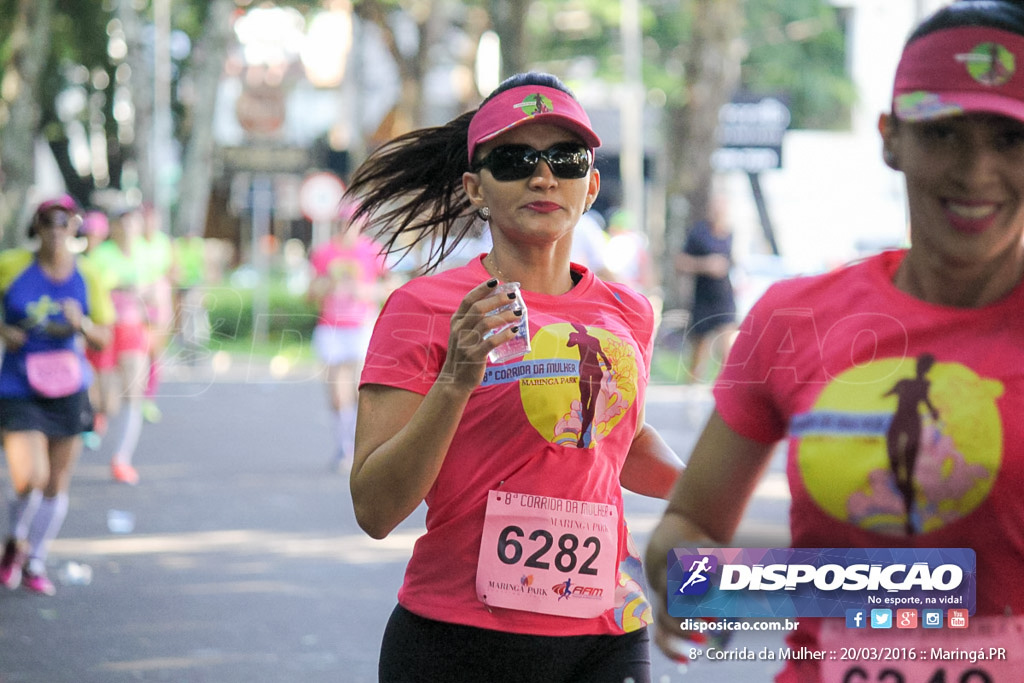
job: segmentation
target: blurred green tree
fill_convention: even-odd
[[[40,102],[44,101],[41,84],[50,52],[50,30],[55,0],[1,0],[0,5],[0,186],[4,190],[0,196],[0,243],[8,247],[18,241],[17,227],[27,216],[30,210],[25,205],[34,180],[34,141],[42,119]]]
[[[16,225],[27,216],[26,197],[34,179],[32,144],[41,136],[51,145],[70,190],[84,202],[94,189],[134,184],[150,202],[156,182],[148,157],[153,123],[152,35],[154,2],[123,2],[87,0],[0,0],[0,225],[6,246],[18,239]],[[836,9],[826,0],[652,0],[641,3],[643,91],[648,102],[663,109],[662,149],[667,150],[667,193],[694,214],[706,201],[718,108],[739,88],[755,93],[784,93],[793,111],[793,126],[843,128],[854,91],[845,73],[843,38]],[[412,127],[431,123],[423,85],[441,45],[463,79],[456,110],[474,106],[480,97],[470,82],[476,44],[483,31],[493,28],[502,38],[503,75],[532,68],[551,70],[571,82],[597,78],[613,83],[625,80],[619,0],[353,0],[356,15],[379,26],[400,70],[402,86],[399,103],[368,147]],[[194,232],[203,224],[209,188],[213,107],[220,71],[230,38],[230,14],[238,10],[232,0],[182,0],[172,3],[171,27],[189,37],[193,49],[170,66],[175,135],[184,148],[178,231]],[[104,134],[109,167],[98,169],[105,177],[75,159],[74,146],[83,137]],[[679,216],[669,216],[668,246],[681,240]],[[323,7],[323,0],[280,2],[307,12]],[[134,109],[132,130],[123,128],[125,101]]]
[[[653,252],[662,254],[661,273],[672,274],[671,260],[685,239],[686,226],[706,211],[713,176],[711,156],[717,146],[716,131],[719,109],[737,93],[783,96],[792,112],[791,128],[848,129],[855,90],[846,70],[846,50],[840,11],[826,0],[653,0],[640,3],[643,90],[649,104],[661,109],[661,129],[654,133],[664,154],[667,215],[663,234],[652,234]],[[576,74],[583,78],[600,78],[612,83],[626,82],[620,3],[603,0],[542,1],[533,3],[529,17],[530,44],[524,49],[535,58],[534,65],[563,74]],[[670,305],[679,293],[665,287]]]
[[[70,193],[84,204],[99,190],[134,185],[141,188],[145,200],[152,201],[155,182],[150,158],[153,117],[153,4],[88,0],[0,0],[0,225],[3,247],[15,245],[23,236],[21,228],[30,213],[29,192],[36,180],[34,149],[37,140],[44,140],[52,151]],[[193,0],[166,4],[173,9],[171,27],[201,49],[186,51],[170,67],[177,136],[188,148],[204,149],[192,159],[201,177],[208,178],[210,139],[212,135],[212,111],[234,4],[232,0]],[[76,154],[76,146],[103,145],[102,165],[90,164]],[[177,96],[180,85],[191,78],[192,103]]]

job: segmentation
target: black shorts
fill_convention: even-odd
[[[509,633],[425,619],[397,605],[384,632],[379,665],[379,683],[525,683],[529,682],[558,683],[650,683],[650,649],[647,629],[619,635],[565,636],[540,636]]]
[[[56,398],[34,397],[28,398],[0,397],[0,430],[12,432],[21,431],[39,431],[50,437],[67,437],[90,431],[93,427],[93,412],[87,391],[84,390],[66,397]]]
[[[691,320],[686,334],[693,338],[703,337],[725,325],[731,325],[736,323],[736,314],[734,309],[702,309],[695,307],[691,314]]]

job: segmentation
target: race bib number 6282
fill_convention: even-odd
[[[487,605],[571,617],[592,618],[613,607],[618,548],[618,511],[614,505],[520,493],[491,490],[489,494],[477,571],[476,587],[479,599]]]

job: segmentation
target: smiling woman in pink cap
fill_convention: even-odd
[[[803,618],[788,640],[795,652],[805,647],[821,655],[786,662],[776,680],[787,683],[850,681],[1021,681],[1024,660],[1024,370],[1024,3],[1007,0],[960,0],[926,19],[907,40],[896,73],[891,112],[880,118],[884,162],[904,175],[910,218],[910,247],[886,252],[823,275],[782,282],[769,289],[747,317],[714,390],[715,408],[645,555],[648,578],[659,594],[657,642],[668,652],[674,652],[680,622],[666,614],[667,554],[674,548],[730,546],[746,504],[779,441],[787,446],[791,543],[796,548],[971,548],[976,554],[976,612],[947,623],[958,631],[847,629],[843,620]],[[932,655],[948,646],[964,653],[994,648],[1004,656],[981,660]],[[898,658],[861,658],[883,646]]]
[[[646,495],[665,496],[682,465],[643,417],[653,341],[653,313],[646,298],[621,285],[606,283],[569,259],[574,227],[601,187],[593,152],[601,144],[584,110],[565,86],[551,75],[528,73],[507,80],[480,107],[440,127],[415,131],[380,148],[355,174],[349,192],[361,202],[358,215],[392,252],[418,240],[431,247],[428,269],[434,268],[480,220],[489,222],[493,248],[461,267],[413,279],[389,296],[376,325],[361,378],[355,458],[350,481],[357,520],[370,536],[384,538],[425,500],[426,532],[417,542],[382,644],[380,681],[514,682],[650,681],[647,627],[652,613],[640,586],[641,562],[623,521],[622,486]],[[503,286],[518,282],[518,293]]]
[[[71,473],[82,446],[81,434],[92,429],[93,415],[88,396],[92,375],[81,341],[96,349],[108,344],[114,313],[109,293],[96,273],[69,250],[69,242],[81,223],[80,211],[74,199],[66,195],[40,203],[33,217],[28,236],[38,239],[38,249],[12,249],[0,253],[0,290],[3,312],[0,335],[5,350],[0,372],[0,428],[15,496],[10,502],[10,529],[0,561],[0,583],[12,590],[20,585],[35,593],[51,595],[56,591],[46,572],[47,547],[56,536],[67,513]]]

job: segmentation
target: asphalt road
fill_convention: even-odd
[[[422,528],[422,508],[382,542],[363,535],[354,521],[346,478],[326,471],[331,435],[318,371],[305,368],[275,380],[265,366],[236,362],[226,373],[214,375],[210,369],[180,374],[165,383],[161,394],[162,422],[145,425],[136,461],[142,480],[136,488],[110,481],[107,449],[85,453],[75,473],[68,521],[51,551],[49,570],[59,593],[50,599],[18,591],[0,593],[0,683],[118,683],[132,681],[168,681],[184,683],[370,683],[376,680],[377,650],[413,542]],[[647,417],[682,455],[686,453],[711,406],[707,390],[661,385],[652,389]],[[780,464],[775,462],[744,520],[736,545],[764,547],[787,544],[785,521],[787,498]],[[654,655],[654,683],[721,681],[769,681],[777,666],[773,661],[698,662],[685,671],[656,651]],[[664,503],[629,494],[626,503],[627,518],[640,545],[660,516]],[[730,648],[781,647],[782,633],[741,633],[731,641]],[[5,468],[0,467],[5,499],[9,495]]]

